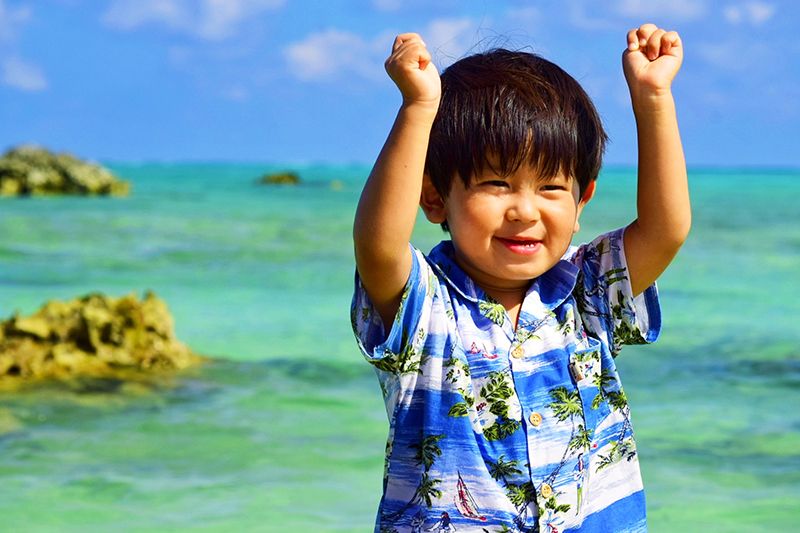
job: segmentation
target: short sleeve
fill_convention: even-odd
[[[386,333],[381,319],[362,284],[356,271],[355,290],[351,306],[351,322],[358,345],[366,360],[381,370],[395,374],[401,374],[418,369],[420,362],[419,348],[422,335],[419,331],[419,326],[425,316],[429,316],[433,292],[434,275],[422,252],[412,247],[412,268],[401,297],[401,301],[390,331]]]
[[[634,298],[632,291],[625,254],[623,237],[625,229],[621,229],[602,235],[591,242],[578,248],[571,260],[579,269],[575,293],[582,320],[587,333],[607,342],[612,355],[616,356],[624,345],[652,343],[659,337],[661,325],[660,303],[655,283]]]

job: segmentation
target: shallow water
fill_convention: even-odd
[[[117,530],[280,531],[370,531],[380,493],[386,420],[376,380],[357,352],[349,327],[349,304],[353,273],[350,224],[366,167],[299,167],[305,183],[298,187],[255,187],[252,180],[268,168],[256,165],[185,165],[116,165],[112,168],[135,185],[128,199],[42,198],[0,200],[0,316],[31,312],[49,298],[69,298],[96,290],[115,295],[152,289],[170,304],[179,338],[214,361],[170,380],[138,385],[94,381],[50,386],[0,398],[0,530],[57,531]],[[701,170],[690,172],[694,207],[694,231],[677,260],[659,282],[665,319],[662,337],[654,346],[626,348],[617,360],[632,407],[653,531],[792,531],[800,517],[800,338],[800,211],[793,199],[800,193],[800,172]],[[627,223],[634,213],[635,177],[628,169],[605,170],[596,197],[585,213],[580,240]],[[437,227],[420,224],[414,243],[427,250],[443,236]]]

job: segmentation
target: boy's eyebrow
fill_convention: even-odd
[[[539,180],[547,182],[552,181],[556,181],[560,179],[565,179],[563,180],[569,181],[575,177],[563,172],[558,172],[550,175],[543,175],[539,174],[537,177]]]
[[[574,176],[560,168],[552,172],[543,173],[541,168],[543,164],[537,165],[533,165],[525,161],[519,162],[516,164],[507,164],[504,170],[498,155],[487,155],[484,159],[480,169],[472,177],[473,180],[484,178],[487,170],[494,174],[495,179],[500,179],[507,180],[509,176],[520,168],[526,166],[530,167],[535,175],[537,181],[550,182],[562,178],[566,180],[574,179]]]

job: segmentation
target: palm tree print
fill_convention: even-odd
[[[394,521],[405,513],[409,508],[420,503],[424,502],[428,508],[432,507],[434,498],[441,498],[442,492],[436,487],[441,483],[441,479],[434,479],[430,478],[429,471],[435,462],[436,458],[442,456],[442,451],[437,443],[445,437],[445,434],[431,435],[422,437],[418,443],[409,445],[409,447],[416,450],[415,459],[417,465],[422,465],[424,470],[421,476],[420,481],[412,497],[405,505],[398,510],[392,513],[381,516],[382,522],[387,521]]]
[[[570,391],[565,387],[558,387],[550,391],[550,395],[553,400],[548,406],[553,412],[557,419],[562,422],[568,419],[571,419],[577,415],[582,414],[582,406],[580,396],[577,390]]]
[[[598,393],[593,400],[591,406],[592,409],[598,409],[602,402],[604,400],[608,397],[608,393],[604,392],[607,386],[615,381],[615,378],[609,373],[607,369],[602,369],[602,371],[594,376],[593,381],[593,385],[598,389]]]
[[[506,461],[504,459],[505,455],[503,454],[498,458],[497,462],[487,461],[490,475],[497,481],[501,481],[504,485],[508,485],[508,479],[512,477],[524,473],[519,469],[517,468],[518,460]]]
[[[611,442],[611,447],[607,454],[598,455],[599,461],[597,465],[596,472],[600,471],[608,466],[624,459],[631,461],[636,455],[636,449],[631,430],[630,413],[628,406],[627,398],[623,390],[613,391],[606,394],[608,402],[612,409],[620,412],[624,418],[623,423],[616,440]]]
[[[610,449],[607,454],[599,455],[598,456],[599,461],[595,472],[599,472],[605,468],[623,459],[630,461],[636,456],[635,444],[632,435],[622,440],[612,441]]]
[[[560,471],[564,466],[570,453],[574,451],[571,445],[573,442],[582,443],[585,430],[583,425],[576,425],[575,420],[575,416],[581,416],[583,412],[583,408],[579,392],[576,390],[569,391],[566,387],[558,387],[550,391],[550,395],[553,400],[548,406],[553,412],[557,419],[562,422],[569,419],[572,425],[571,433],[568,442],[571,444],[566,448],[558,465],[550,474],[547,478],[548,483],[552,483]],[[576,431],[579,432],[579,440],[576,440]]]
[[[437,456],[441,456],[442,452],[437,443],[446,435],[440,434],[438,435],[430,435],[423,438],[419,443],[410,445],[411,449],[416,449],[415,460],[418,465],[423,465],[426,473],[429,471]]]
[[[628,408],[628,403],[627,398],[623,390],[620,389],[619,391],[615,391],[609,392],[605,394],[607,400],[611,408],[615,410],[622,411]]]
[[[507,484],[506,489],[507,495],[512,504],[519,509],[535,501],[535,490],[531,482],[527,482],[522,484]]]
[[[527,531],[530,529],[525,526],[525,522],[527,518],[529,504],[536,502],[536,491],[532,482],[529,481],[521,484],[506,484],[506,494],[512,504],[517,510],[517,515],[514,521],[518,528],[523,531]]]
[[[517,508],[518,512],[522,513],[526,512],[527,505],[536,501],[536,492],[532,482],[531,481],[520,484],[508,484],[506,487],[506,494],[513,505]]]
[[[573,436],[570,440],[568,446],[568,451],[575,451],[583,449],[590,449],[593,431],[594,430],[586,429],[583,424],[579,424],[578,427]]]
[[[441,498],[442,492],[435,486],[441,483],[440,479],[430,479],[428,472],[423,472],[420,483],[417,488],[413,500],[424,501],[429,509],[433,505],[432,498]]]

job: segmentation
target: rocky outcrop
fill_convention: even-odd
[[[82,161],[67,153],[56,154],[40,147],[28,145],[10,149],[0,159],[0,196],[47,195],[63,194],[86,195],[106,195],[123,196],[128,194],[130,187],[128,183],[120,180],[109,171],[97,164]]]
[[[299,176],[293,172],[283,172],[279,173],[266,174],[260,178],[258,182],[261,184],[272,185],[297,185],[301,182]]]
[[[72,301],[50,301],[33,315],[23,317],[16,315],[0,323],[0,385],[15,382],[45,379],[67,379],[78,376],[125,379],[125,375],[180,370],[201,362],[203,358],[191,352],[189,348],[175,338],[172,318],[164,301],[149,291],[141,301],[132,294],[117,299],[94,293]]]

